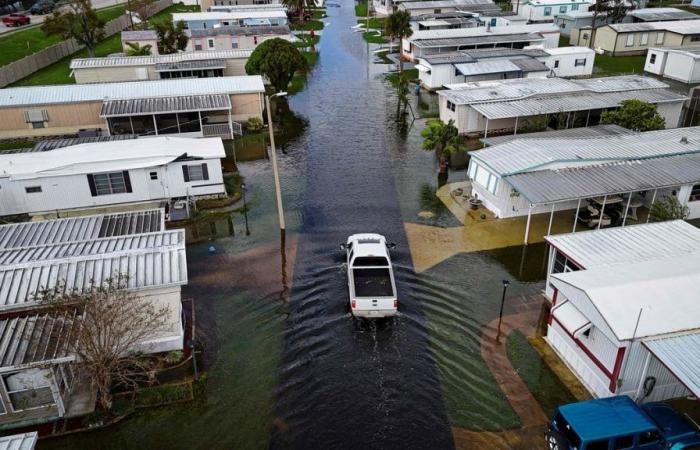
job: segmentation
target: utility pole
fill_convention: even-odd
[[[497,342],[499,342],[501,331],[501,325],[503,313],[505,298],[507,289],[509,285],[509,281],[507,280],[503,280],[502,282],[503,286],[502,297],[500,307],[498,326],[497,337]]]
[[[281,92],[270,96],[266,96],[266,103],[268,123],[270,141],[271,145],[271,158],[273,169],[273,173],[275,186],[276,200],[278,212],[278,219],[282,238],[284,235],[286,226],[285,223],[282,199],[281,189],[277,164],[275,143],[274,136],[270,102],[270,97],[282,97],[288,94],[285,92]]]

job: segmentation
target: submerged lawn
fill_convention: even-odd
[[[593,76],[606,76],[639,73],[643,73],[646,56],[620,56],[600,55],[596,54],[593,72]]]

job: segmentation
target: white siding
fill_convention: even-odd
[[[691,394],[666,367],[658,361],[655,357],[651,356],[649,367],[645,377],[654,377],[656,381],[654,388],[650,396],[643,399],[644,402],[666,400],[666,399],[683,397]],[[623,382],[618,393],[628,395],[635,399],[640,383],[644,383],[643,375],[644,363],[649,352],[640,342],[635,342],[624,364],[624,373],[620,376]]]
[[[648,50],[644,68],[645,71],[658,75],[662,75],[664,71],[666,59],[668,53],[664,51],[650,49]],[[652,59],[655,61],[652,63]]]

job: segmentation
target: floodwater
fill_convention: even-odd
[[[479,340],[483,327],[497,317],[503,278],[512,281],[508,296],[534,293],[543,288],[544,250],[542,245],[452,256],[422,274],[414,271],[404,224],[413,223],[436,227],[454,227],[460,224],[433,196],[438,184],[434,155],[419,149],[424,119],[397,121],[395,91],[382,75],[388,66],[378,64],[359,34],[350,29],[356,22],[352,0],[341,0],[341,8],[330,8],[319,47],[320,57],[305,89],[289,99],[289,106],[300,125],[300,134],[284,141],[279,155],[287,223],[284,247],[280,244],[269,160],[252,157],[238,163],[248,189],[250,235],[246,235],[243,215],[235,213],[189,231],[209,240],[188,247],[189,284],[183,293],[196,301],[197,337],[203,348],[201,359],[207,371],[204,395],[193,404],[142,411],[108,429],[42,442],[41,448],[90,449],[194,448],[277,449],[453,449],[453,430],[494,431],[517,428],[521,424],[481,358]],[[356,320],[349,314],[345,272],[338,244],[356,232],[378,232],[398,244],[394,256],[401,311],[394,319],[372,322]],[[466,178],[463,171],[450,173],[450,182]],[[413,98],[415,112],[431,107]],[[217,249],[215,255],[206,251],[211,244]]]

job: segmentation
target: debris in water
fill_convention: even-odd
[[[435,216],[436,215],[432,212],[428,211],[422,211],[418,213],[418,216],[422,218],[431,218]]]

